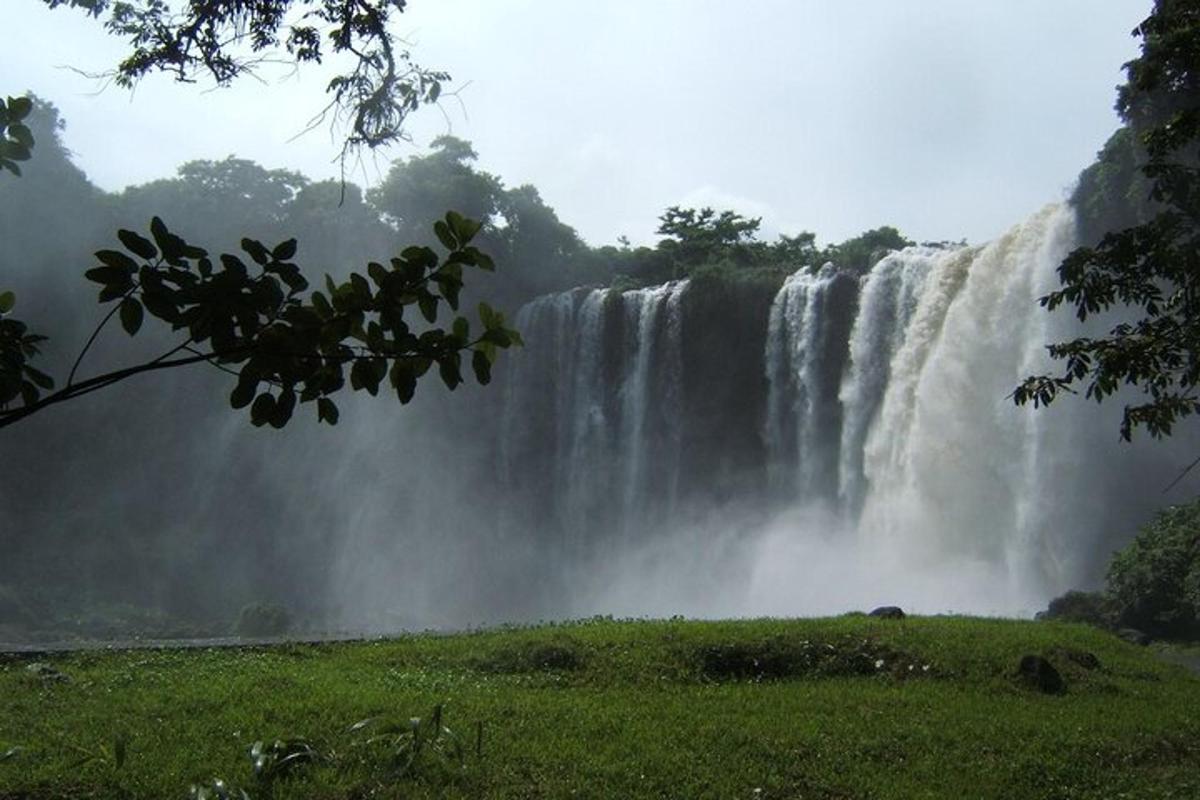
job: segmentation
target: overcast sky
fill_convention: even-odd
[[[610,0],[412,0],[396,31],[412,41],[417,62],[450,71],[462,91],[413,121],[414,145],[395,148],[351,177],[360,184],[379,180],[391,158],[412,156],[438,134],[450,132],[474,142],[482,167],[512,186],[528,182],[592,244],[610,243],[623,233],[638,243],[652,241],[657,216],[670,204],[711,205],[763,217],[767,233],[816,231],[821,241],[835,241],[882,224],[894,224],[912,238],[987,240],[1064,193],[1119,122],[1112,108],[1121,65],[1138,53],[1130,31],[1149,12],[1151,0]],[[168,175],[186,160],[237,155],[320,178],[337,176],[337,144],[325,128],[289,142],[322,105],[327,71],[310,67],[289,78],[278,72],[222,90],[149,78],[134,93],[98,86],[70,69],[99,71],[116,63],[124,48],[79,11],[46,9],[43,0],[3,0],[9,26],[0,55],[1,92],[33,91],[57,104],[68,123],[66,142],[92,180],[107,190]]]

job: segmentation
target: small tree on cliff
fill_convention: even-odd
[[[659,249],[666,254],[674,264],[677,277],[698,265],[726,259],[742,264],[752,261],[751,247],[761,224],[760,218],[746,218],[732,211],[726,210],[719,213],[708,207],[697,209],[671,206],[659,218],[660,224],[656,232],[665,238],[659,243]]]

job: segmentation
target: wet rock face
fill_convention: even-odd
[[[906,617],[905,613],[899,606],[881,606],[870,611],[868,616],[884,619],[902,619]]]
[[[1022,657],[1017,670],[1017,676],[1029,687],[1046,694],[1063,694],[1066,690],[1066,684],[1058,670],[1045,658],[1035,655],[1027,655]]]

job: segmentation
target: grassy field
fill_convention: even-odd
[[[444,636],[416,636],[380,642],[216,650],[95,652],[0,661],[0,798],[185,798],[193,784],[211,785],[216,777],[256,798],[542,797],[769,798],[1200,798],[1200,679],[1142,649],[1090,628],[1062,624],[955,618],[913,618],[890,621],[850,616],[823,620],[589,622]],[[1066,680],[1066,693],[1044,694],[1016,677],[1017,662],[1027,653],[1048,657]],[[256,777],[249,751],[260,740],[261,774]],[[440,705],[443,729],[434,729],[430,714]]]

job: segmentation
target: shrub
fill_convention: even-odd
[[[481,671],[514,674],[550,671],[576,671],[585,667],[586,659],[581,647],[574,641],[568,638],[557,638],[551,641],[534,641],[524,642],[514,646],[502,647],[474,660],[473,666]]]
[[[1132,543],[1114,556],[1107,572],[1108,590],[1119,625],[1135,628],[1157,637],[1176,638],[1193,638],[1200,634],[1200,501],[1187,505],[1171,507],[1159,513],[1155,519],[1143,527]]]
[[[1037,614],[1037,619],[1053,620],[1082,623],[1101,628],[1112,628],[1113,616],[1111,601],[1102,593],[1071,590],[1051,600],[1047,609]]]
[[[292,627],[292,618],[290,612],[285,608],[279,605],[268,603],[258,603],[248,605],[242,608],[235,626],[235,633],[239,636],[248,637],[275,636],[287,633]]]

